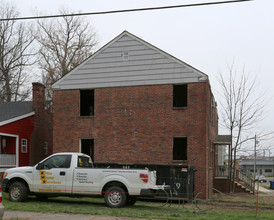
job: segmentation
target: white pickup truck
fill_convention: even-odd
[[[105,204],[110,207],[116,208],[121,207],[127,204],[134,204],[138,196],[152,196],[158,189],[163,189],[167,186],[162,186],[156,185],[156,171],[150,171],[147,169],[120,169],[98,168],[94,168],[90,156],[80,153],[58,153],[50,156],[33,167],[23,167],[13,168],[6,170],[2,183],[2,188],[3,192],[9,193],[9,200],[16,202],[20,202],[27,199],[28,194],[34,194],[41,198],[46,198],[52,196],[100,196],[104,197]]]

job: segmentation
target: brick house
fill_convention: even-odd
[[[39,83],[33,83],[33,101],[19,102],[0,102],[0,172],[4,172],[8,168],[19,166],[26,166],[34,164],[52,153],[52,113],[45,110],[45,87]]]
[[[201,192],[206,198],[211,196],[213,189],[213,170],[215,157],[214,139],[218,132],[218,119],[215,101],[211,91],[208,76],[198,70],[143,40],[126,31],[125,31],[99,50],[92,56],[53,85],[54,93],[54,117],[53,138],[54,152],[70,151],[83,152],[91,155],[94,161],[100,163],[170,164],[181,164],[194,166],[197,170],[195,177],[195,193]]]

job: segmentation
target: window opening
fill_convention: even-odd
[[[44,142],[43,149],[44,155],[47,155],[48,153],[48,142]]]
[[[185,137],[177,137],[173,139],[173,160],[187,160],[187,138]]]
[[[21,152],[23,153],[27,153],[27,139],[22,139],[21,142]]]
[[[88,168],[92,168],[93,166],[91,159],[88,157],[83,156],[79,156],[78,159],[78,167]]]
[[[188,93],[187,84],[182,84],[184,85],[173,85],[173,107],[187,107],[187,98],[188,94],[186,93]]]
[[[89,155],[92,159],[93,162],[94,160],[94,140],[92,139],[81,139],[81,153],[83,153]]]
[[[90,116],[94,115],[94,90],[80,90],[80,116]]]

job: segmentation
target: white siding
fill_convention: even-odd
[[[70,73],[62,79],[55,83],[53,87],[55,89],[78,89],[93,88],[110,87],[125,86],[144,85],[167,84],[182,83],[199,82],[202,76],[203,80],[207,80],[207,76],[204,74],[175,58],[129,33],[125,31],[119,36],[100,50]],[[123,52],[128,52],[128,60],[123,59]]]

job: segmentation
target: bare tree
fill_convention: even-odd
[[[234,66],[233,63],[229,68],[228,75],[220,74],[219,76],[219,80],[223,97],[220,101],[221,111],[221,121],[222,125],[225,129],[229,130],[232,140],[231,141],[232,145],[229,150],[229,178],[234,181],[235,179],[235,165],[237,153],[241,146],[247,141],[253,138],[254,136],[253,130],[262,118],[263,110],[265,106],[265,101],[262,96],[261,92],[258,91],[258,83],[257,79],[250,74],[247,74],[245,70],[243,69],[242,73],[239,73]],[[234,184],[230,186],[230,191],[234,191]]]
[[[38,20],[37,23],[38,30],[35,36],[36,40],[39,42],[40,48],[39,52],[40,54],[40,59],[39,66],[43,72],[42,74],[43,82],[51,92],[51,85],[61,78],[74,68],[84,61],[87,57],[91,56],[97,43],[95,33],[89,22],[79,17],[68,17],[64,16],[64,17],[52,20]],[[67,9],[63,9],[59,12],[64,15],[69,13]],[[49,100],[53,94],[49,91]]]
[[[34,40],[30,33],[31,33],[30,29],[25,25],[17,21],[11,20],[4,21],[0,21],[0,99],[3,101],[21,101],[26,99],[30,94],[30,89],[26,86],[28,75],[26,71],[26,68],[34,63],[33,58],[34,53],[31,47],[33,40]],[[15,7],[3,1],[0,1],[0,18],[14,18],[18,17],[18,13],[15,8]]]

